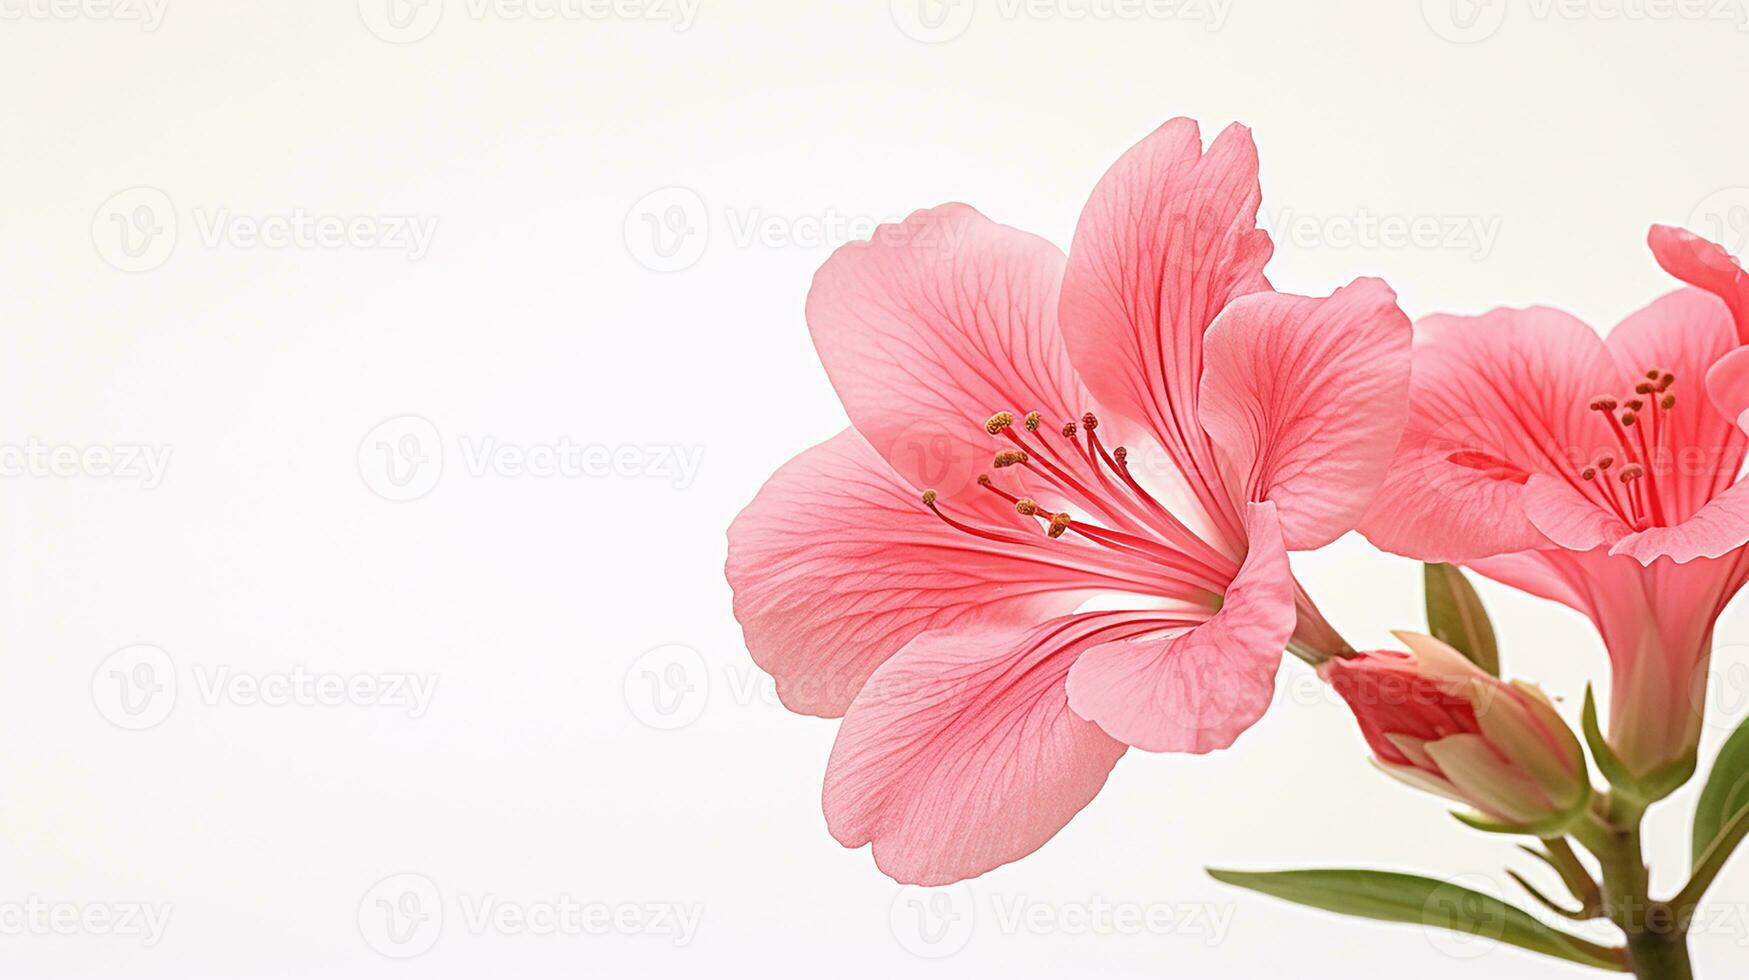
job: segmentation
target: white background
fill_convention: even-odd
[[[0,440],[15,465],[30,446],[170,451],[158,484],[93,463],[13,467],[0,482],[0,969],[13,976],[681,977],[710,976],[1335,978],[1376,971],[1433,978],[1586,976],[1518,952],[1293,908],[1212,883],[1202,867],[1374,866],[1434,872],[1513,895],[1499,868],[1529,863],[1370,769],[1350,719],[1289,663],[1279,708],[1229,752],[1201,760],[1130,753],[1097,800],[1040,853],[938,898],[907,894],[826,834],[817,795],[835,724],[784,713],[746,655],[721,573],[725,527],[773,468],[845,424],[805,333],[801,306],[812,270],[855,228],[954,199],[1066,245],[1085,194],[1119,152],[1173,114],[1255,128],[1278,288],[1320,294],[1358,274],[1386,275],[1411,315],[1546,301],[1605,327],[1672,286],[1642,245],[1649,222],[1690,223],[1741,250],[1749,223],[1743,7],[1488,4],[1237,1],[1160,11],[1077,3],[707,0],[683,23],[678,1],[534,11],[429,0],[398,30],[384,1],[0,0]],[[1417,567],[1350,538],[1295,565],[1332,618],[1358,644],[1421,625]],[[1539,679],[1569,707],[1604,668],[1600,646],[1576,614],[1486,585],[1512,672]],[[394,675],[437,685],[423,713],[359,688],[336,704],[261,704],[246,685],[300,673],[360,684]],[[1749,867],[1730,868],[1696,950],[1715,978],[1749,965]],[[1725,618],[1707,753],[1749,709],[1749,614],[1740,602]],[[32,900],[99,914],[143,902],[171,916],[159,938],[17,925]],[[564,443],[625,455],[617,472],[532,475],[470,459],[484,443],[533,453]],[[606,930],[532,936],[471,918],[486,901],[532,916],[566,898],[620,917]],[[261,243],[248,229],[297,215],[359,222],[348,240]],[[1679,884],[1692,787],[1658,814],[1660,886]],[[1075,928],[1100,903],[1173,915],[1166,927],[1125,934]],[[1471,229],[1456,240],[1380,241],[1381,218]],[[435,231],[423,252],[370,230],[405,220]],[[947,937],[927,943],[912,898],[949,910]],[[390,935],[381,898],[427,918]],[[674,448],[699,460],[689,477],[648,462]],[[683,943],[656,907],[703,914]],[[1014,927],[1016,904],[1046,918]]]

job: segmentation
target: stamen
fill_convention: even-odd
[[[938,499],[938,492],[934,489],[926,489],[922,495],[923,502],[926,506],[933,507]]]
[[[1029,498],[1020,498],[1015,501],[1016,512],[1024,516],[1033,516],[1040,512],[1037,504]]]
[[[1067,513],[1058,513],[1051,518],[1046,534],[1053,539],[1060,538],[1070,525],[1071,519]]]
[[[1063,424],[1061,431],[1063,436],[1067,438],[1073,438],[1077,432],[1077,427],[1075,422],[1071,421]]]
[[[1024,423],[1026,429],[1030,432],[1035,432],[1039,429],[1041,422],[1041,414],[1037,411],[1032,411],[1025,416]]]
[[[994,455],[993,465],[997,468],[1003,468],[1028,462],[1030,458],[1029,454],[1023,450],[1010,449],[1000,451]]]
[[[1081,420],[1084,427],[1088,432],[1092,432],[1096,430],[1099,423],[1097,418],[1094,414],[1089,412],[1083,415]]]
[[[1006,411],[1000,411],[993,415],[985,424],[985,431],[991,435],[996,435],[1013,424],[1014,416],[1012,412]]]

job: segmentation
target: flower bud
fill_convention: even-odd
[[[1318,672],[1350,706],[1380,767],[1403,781],[1475,807],[1492,829],[1551,834],[1563,829],[1589,802],[1591,785],[1579,741],[1539,689],[1526,683],[1501,681],[1487,674],[1445,643],[1421,634],[1397,633],[1411,652],[1377,651],[1323,663]]]

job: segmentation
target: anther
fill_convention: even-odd
[[[1127,458],[1127,447],[1119,446],[1114,448],[1112,452],[1114,460],[1120,465],[1125,465]]]
[[[1024,516],[1033,516],[1039,512],[1038,504],[1029,498],[1020,498],[1015,503],[1016,512]]]
[[[1073,438],[1078,431],[1076,423],[1071,421],[1063,424],[1061,431],[1063,436],[1067,438]]]
[[[987,488],[991,486],[992,481],[990,475],[986,473],[982,473],[977,478],[978,486]]]
[[[1596,461],[1596,465],[1599,470],[1608,470],[1615,462],[1614,456],[1609,455],[1602,455]]]
[[[996,435],[1014,423],[1014,413],[1007,411],[1000,411],[993,415],[985,424],[985,428],[988,434]]]
[[[1665,394],[1660,403],[1660,407],[1666,411],[1672,410],[1676,402],[1676,398],[1674,394]]]
[[[1596,478],[1598,470],[1594,467],[1586,467],[1580,472],[1581,480],[1590,481]]]
[[[1658,369],[1651,369],[1646,372],[1646,378],[1649,380],[1656,381],[1660,379],[1662,372]]]
[[[1624,483],[1629,483],[1644,476],[1644,470],[1638,463],[1631,463],[1623,467],[1619,475],[1619,479]]]
[[[1038,411],[1034,411],[1027,414],[1024,420],[1025,428],[1030,432],[1035,432],[1039,429],[1041,422],[1041,415]]]
[[[1658,381],[1657,386],[1657,390],[1661,392],[1666,390],[1675,382],[1675,375],[1667,372],[1662,375]]]
[[[996,453],[992,464],[997,468],[1004,468],[1015,465],[1026,463],[1030,458],[1026,452],[1018,449],[1009,449]]]
[[[1628,411],[1623,414],[1620,419],[1623,426],[1632,426],[1636,423],[1637,419],[1636,413],[1632,411]]]
[[[938,497],[938,492],[934,489],[926,489],[922,495],[922,499],[925,505],[930,507],[934,506]]]
[[[1645,404],[1644,399],[1638,398],[1634,398],[1624,402],[1623,407],[1633,412],[1639,412]]]
[[[1051,518],[1047,533],[1049,537],[1053,539],[1060,538],[1070,525],[1071,519],[1067,513],[1058,513]]]
[[[1618,405],[1617,401],[1613,398],[1608,396],[1601,396],[1592,400],[1589,405],[1589,408],[1594,411],[1607,412],[1613,412]]]
[[[1099,422],[1097,418],[1093,413],[1090,412],[1083,415],[1081,420],[1084,427],[1090,432],[1097,430]]]
[[[1654,383],[1649,381],[1643,381],[1635,385],[1635,389],[1636,394],[1642,395],[1651,394],[1654,390]]]

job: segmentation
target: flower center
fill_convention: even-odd
[[[1207,604],[1218,600],[1237,570],[1237,564],[1190,530],[1135,479],[1125,446],[1107,449],[1098,435],[1099,421],[1091,412],[1050,430],[1036,410],[1017,422],[1014,412],[1000,410],[984,424],[985,433],[997,440],[992,469],[1022,474],[1007,482],[985,472],[976,479],[983,491],[998,496],[1042,533],[1033,534],[1007,527],[987,527],[961,520],[944,510],[935,490],[925,490],[922,503],[941,520],[962,532],[1059,567],[1086,571],[1115,588]],[[1041,504],[1026,491],[1050,495],[1064,501],[1056,511]],[[1070,515],[1070,506],[1091,515],[1092,520]],[[1004,481],[1021,488],[1021,493],[1004,487]]]
[[[1580,478],[1598,489],[1601,499],[1622,521],[1637,530],[1669,524],[1671,502],[1659,478],[1676,398],[1671,390],[1675,376],[1653,368],[1635,385],[1633,396],[1619,400],[1609,395],[1593,399],[1587,407],[1603,416],[1616,444],[1614,451],[1607,450],[1579,470]]]

